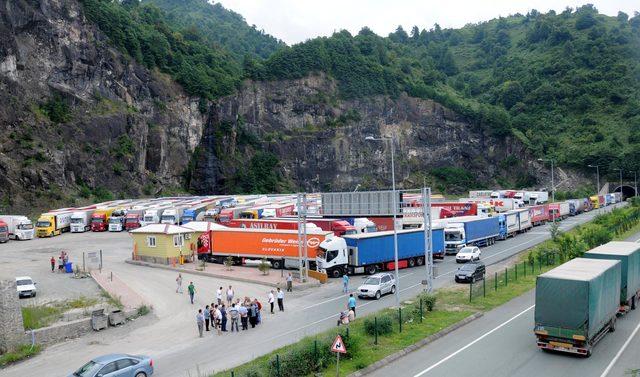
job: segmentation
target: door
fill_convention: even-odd
[[[386,275],[382,277],[381,282],[381,289],[382,293],[389,293],[391,289],[391,285],[390,282],[391,280],[389,276],[387,275]]]
[[[113,375],[118,376],[126,377],[133,376],[135,371],[136,365],[138,362],[134,360],[128,358],[124,358],[124,359],[119,360],[116,362],[117,366],[117,372]]]
[[[115,361],[110,363],[106,365],[101,369],[100,370],[96,376],[97,377],[110,377],[117,376],[117,366]]]

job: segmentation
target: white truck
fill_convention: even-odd
[[[160,207],[155,207],[157,208],[153,208],[147,209],[144,213],[144,215],[142,221],[140,222],[141,226],[144,226],[152,224],[160,223],[160,219],[162,215],[162,214],[166,208]]]
[[[74,211],[71,216],[71,227],[70,231],[74,233],[79,233],[89,231],[91,227],[91,217],[95,210],[96,209],[88,209],[86,210],[78,211]]]
[[[356,229],[357,234],[358,233],[367,233],[376,232],[377,230],[376,224],[372,221],[367,218],[354,218],[353,221],[353,225]]]
[[[531,192],[525,192],[525,197],[527,193],[528,193],[529,199],[528,203],[529,205],[533,205],[544,204],[548,202],[549,198],[549,193],[545,191],[529,191]]]
[[[117,210],[119,211],[114,211],[111,215],[108,220],[108,232],[122,232],[125,228],[125,222],[127,211],[123,210]]]
[[[177,225],[181,224],[182,215],[184,210],[184,207],[175,207],[164,210],[160,218],[160,223]]]
[[[6,223],[8,227],[8,236],[10,239],[23,240],[28,240],[33,239],[35,235],[35,231],[33,223],[25,216],[15,215],[0,215],[0,220]]]

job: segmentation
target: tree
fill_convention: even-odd
[[[506,109],[509,109],[522,100],[524,96],[524,91],[522,87],[518,81],[508,81],[502,84],[500,95],[500,101]]]
[[[409,37],[400,24],[395,31],[396,32],[389,34],[389,38],[395,42],[398,43],[404,44],[408,42],[409,38]]]

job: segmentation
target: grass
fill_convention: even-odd
[[[42,347],[39,345],[30,346],[32,345],[21,345],[16,351],[5,353],[0,356],[0,369],[8,365],[22,360],[36,355],[42,350]]]
[[[121,310],[125,307],[124,306],[118,296],[113,296],[107,292],[106,291],[102,291],[101,296],[106,299],[109,304],[116,307]]]
[[[23,324],[25,329],[35,329],[49,326],[61,317],[64,312],[74,309],[78,309],[90,307],[97,304],[98,300],[95,298],[90,298],[83,296],[78,297],[78,298],[61,302],[55,302],[39,305],[27,306],[22,308]]]

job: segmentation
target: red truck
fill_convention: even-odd
[[[142,214],[136,213],[128,213],[125,217],[125,224],[124,226],[127,231],[135,229],[140,227],[141,226],[140,222],[142,219]]]
[[[389,231],[394,229],[394,224],[393,217],[368,217],[368,219],[372,221],[376,226],[376,230],[379,231]]]
[[[111,208],[111,209],[96,210],[91,217],[91,230],[94,232],[100,232],[108,230],[108,220],[111,215],[115,209]]]
[[[435,208],[442,208],[441,216],[444,218],[466,216],[476,216],[478,209],[478,204],[474,202],[434,202],[430,205]]]
[[[314,218],[306,217],[306,222],[314,224],[324,231],[329,231],[333,232],[337,236],[348,235],[357,233],[356,228],[347,221],[338,219],[312,217]],[[286,216],[282,219],[293,220],[295,221],[296,217],[292,217]]]
[[[529,207],[530,218],[533,226],[544,225],[549,219],[549,204],[543,204],[541,205],[537,205]]]
[[[296,230],[298,224],[296,220],[290,219],[234,219],[225,224],[225,225],[231,228],[265,229]]]

